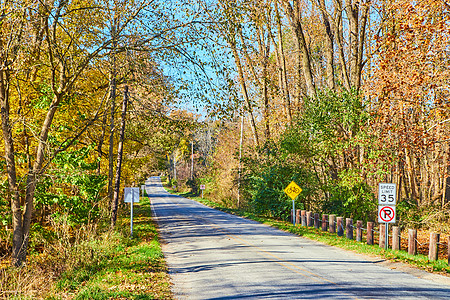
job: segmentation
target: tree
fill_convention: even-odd
[[[449,36],[449,7],[441,1],[416,2],[400,0],[384,4],[386,18],[383,24],[383,34],[376,37],[380,51],[376,58],[376,68],[367,90],[372,97],[372,103],[377,115],[373,129],[380,133],[380,143],[389,150],[394,182],[398,182],[401,197],[417,207],[428,207],[439,204],[443,209],[449,201],[449,145],[448,138],[450,130],[449,125],[448,79],[450,70],[448,55]]]
[[[13,217],[13,263],[18,266],[25,260],[28,244],[33,202],[37,184],[57,153],[64,151],[85,132],[87,128],[97,120],[102,102],[98,103],[97,109],[91,110],[84,115],[82,125],[62,140],[55,139],[52,129],[58,109],[76,98],[80,83],[89,71],[94,61],[104,55],[111,44],[111,39],[104,36],[102,19],[103,9],[90,2],[83,3],[68,1],[61,2],[22,2],[17,5],[8,1],[2,9],[7,16],[15,16],[11,18],[1,18],[2,29],[0,38],[2,45],[9,45],[2,54],[1,86],[2,100],[2,123],[9,180],[9,189],[12,196],[11,206]],[[25,149],[28,160],[26,174],[26,183],[19,186],[17,178],[24,175],[17,173],[16,162],[17,151],[16,146],[23,135],[27,135],[27,143]],[[124,30],[144,6],[138,5],[124,14],[125,22],[120,31]],[[16,134],[15,122],[11,122],[12,118],[17,118],[23,122],[25,130]],[[14,101],[14,107],[20,107],[16,116],[11,115],[11,101]],[[83,22],[88,11],[92,22]],[[14,83],[14,93],[10,90]],[[10,78],[14,73],[14,81]],[[24,121],[33,117],[32,121]],[[29,130],[37,131],[29,134]],[[26,46],[18,47],[19,43]]]

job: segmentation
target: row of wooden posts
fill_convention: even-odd
[[[295,224],[301,224],[301,226],[314,227],[317,229],[321,228],[324,231],[328,231],[331,233],[337,233],[338,236],[343,236],[345,231],[346,238],[350,239],[354,239],[354,230],[355,228],[356,241],[362,242],[363,232],[365,229],[366,233],[366,241],[368,245],[374,245],[374,222],[367,222],[367,228],[362,227],[363,222],[359,220],[356,221],[356,227],[354,227],[352,218],[345,218],[345,228],[344,225],[344,217],[337,217],[333,214],[329,215],[325,214],[320,218],[318,213],[312,213],[311,211],[301,210],[296,210]],[[432,261],[438,259],[440,233],[430,233],[429,250],[429,260]],[[417,255],[417,229],[408,229],[408,253],[411,255]],[[401,238],[399,226],[392,226],[392,233],[391,248],[394,250],[401,250]],[[379,247],[384,248],[386,247],[385,243],[386,239],[385,234],[385,224],[379,224]],[[448,263],[450,266],[450,235],[447,242],[448,256]]]

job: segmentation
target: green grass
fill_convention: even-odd
[[[450,274],[450,267],[446,260],[429,261],[428,256],[422,255],[410,255],[404,250],[397,251],[381,248],[377,245],[368,245],[365,241],[359,242],[348,239],[344,236],[340,237],[333,233],[325,232],[320,229],[316,229],[311,227],[293,226],[290,222],[275,220],[265,217],[257,215],[247,211],[236,209],[231,209],[217,203],[204,198],[194,196],[188,193],[175,193],[181,196],[189,198],[213,208],[232,214],[238,215],[244,217],[257,221],[306,238],[324,243],[333,246],[363,254],[377,256],[396,262],[402,262],[425,270],[429,272],[436,272],[446,274]],[[174,193],[169,188],[168,191]]]
[[[157,229],[151,218],[151,211],[148,198],[141,198],[141,202],[134,205],[134,223],[133,238],[129,238],[129,218],[124,218],[117,227],[124,228],[123,232],[115,232],[109,233],[84,245],[85,249],[80,249],[80,253],[83,253],[85,262],[81,261],[65,272],[57,283],[52,294],[48,299],[63,299],[68,297],[76,299],[172,299],[169,280],[163,254],[158,240]]]

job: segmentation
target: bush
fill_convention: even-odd
[[[244,157],[245,169],[245,179],[243,187],[246,194],[251,197],[250,204],[250,209],[256,213],[286,220],[289,218],[292,206],[292,200],[287,195],[284,190],[292,180],[302,188],[302,191],[295,201],[297,208],[304,208],[313,206],[318,192],[318,183],[314,174],[301,159],[301,157],[288,152],[287,150],[272,143],[261,149],[258,158],[248,157]]]

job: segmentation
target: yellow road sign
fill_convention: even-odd
[[[301,193],[302,190],[293,180],[284,190],[287,195],[293,200]]]

